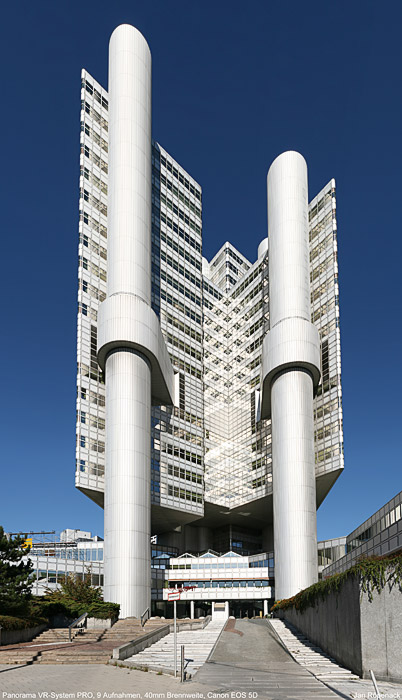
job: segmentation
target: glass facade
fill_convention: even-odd
[[[360,557],[375,556],[381,556],[402,551],[402,491],[354,530],[345,538],[345,549],[340,558],[328,563],[321,575],[326,577],[346,570],[355,564]]]

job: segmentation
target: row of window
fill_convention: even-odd
[[[91,427],[96,428],[101,430],[105,430],[105,419],[89,413],[85,411],[79,410],[77,413],[77,421],[83,424],[89,425]]]
[[[86,100],[81,100],[81,110],[93,118],[99,125],[102,128],[107,132],[108,130],[108,124],[107,120],[103,117],[101,115],[94,107],[94,106],[89,104]]]
[[[184,259],[191,264],[198,270],[201,271],[201,264],[200,260],[195,258],[186,251],[175,241],[169,236],[168,236],[167,232],[161,231],[160,236],[161,240],[163,241],[171,248],[180,255],[181,259]]]
[[[168,495],[173,497],[183,499],[181,500],[191,501],[197,503],[203,503],[203,498],[201,494],[190,491],[180,488],[176,486],[168,485]]]
[[[202,316],[189,307],[184,304],[165,290],[161,288],[160,297],[170,305],[185,314],[189,318],[197,323],[201,325],[202,321]]]
[[[81,473],[85,473],[90,476],[94,476],[98,478],[104,478],[104,466],[97,463],[91,462],[83,459],[79,459],[77,463],[77,471]]]
[[[88,271],[93,275],[98,277],[102,280],[106,282],[107,277],[106,275],[106,271],[102,268],[91,262],[85,257],[80,255],[79,258],[79,264],[84,269]]]
[[[311,271],[310,275],[310,279],[311,283],[315,280],[328,269],[333,266],[334,262],[336,262],[336,253],[331,251],[330,255],[320,264]]]
[[[94,129],[90,127],[90,125],[85,122],[80,122],[80,131],[84,133],[88,136],[106,153],[108,153],[108,142],[99,135],[97,133]]]
[[[77,435],[77,445],[83,448],[87,448],[91,451],[96,452],[103,454],[105,451],[105,444],[103,441],[93,440],[83,435]]]
[[[105,397],[103,394],[92,391],[90,391],[84,387],[79,387],[79,395],[81,399],[88,400],[92,403],[101,407],[105,406]]]
[[[80,169],[80,176],[84,177],[87,181],[93,184],[103,193],[107,195],[108,190],[106,184],[98,177],[85,166]]]
[[[106,298],[106,293],[99,289],[93,285],[89,284],[88,281],[82,278],[79,278],[79,289],[88,294],[95,299],[102,301]]]
[[[184,239],[186,243],[189,243],[197,252],[201,252],[201,245],[194,240],[189,234],[183,231],[183,229],[168,216],[161,212],[160,213],[160,217],[161,221],[167,225],[170,229],[177,233]],[[190,222],[189,227],[196,231],[197,233],[201,233],[200,228]],[[180,235],[182,231],[183,235]]]
[[[318,202],[318,203],[310,207],[309,216],[309,221],[311,221],[324,207],[326,203],[328,203],[332,202],[332,193],[330,192],[331,193],[326,193]]]
[[[168,197],[166,197],[161,191],[160,196],[161,202],[177,217],[187,225],[195,231],[199,232],[200,228],[195,221],[190,217],[187,214],[183,209],[178,206]]]
[[[165,340],[173,346],[184,352],[188,355],[192,357],[197,361],[202,362],[202,353],[197,350],[191,345],[189,345],[176,336],[174,336],[170,333],[165,333]]]
[[[79,215],[79,220],[83,222],[99,233],[105,238],[107,238],[107,228],[99,221],[95,219],[84,210],[80,208]]]
[[[175,178],[182,184],[201,202],[201,192],[193,186],[187,178],[168,160],[160,153],[160,162],[168,171],[172,173]]]
[[[182,294],[191,301],[197,305],[201,307],[201,297],[193,292],[193,291],[188,289],[188,287],[177,280],[177,278],[170,276],[165,270],[161,270],[160,275],[161,279],[166,282],[171,286]]]
[[[96,322],[97,320],[97,311],[88,306],[86,303],[82,302],[78,302],[78,313],[88,317],[92,320]]]
[[[194,586],[199,589],[222,588],[263,588],[274,585],[273,582],[268,579],[264,579],[262,580],[233,580],[219,581],[215,580],[209,581],[190,581],[186,582],[176,581],[169,581],[169,587]]]
[[[75,547],[68,546],[64,547],[59,545],[55,547],[50,546],[45,548],[41,547],[35,547],[34,544],[29,553],[32,556],[42,556],[53,557],[57,559],[80,561],[103,561],[103,548],[84,548],[79,549]]]
[[[99,367],[96,369],[91,367],[91,371],[89,366],[81,362],[77,362],[77,374],[85,377],[89,377],[94,380],[103,384],[104,384],[104,377],[102,372]]]
[[[223,298],[223,293],[219,290],[214,287],[204,278],[203,281],[203,288],[204,292],[208,293],[215,298],[219,300]],[[214,307],[209,307],[212,308]]]
[[[343,448],[343,444],[338,444],[333,446],[320,450],[315,454],[315,463],[318,464],[331,459],[334,457],[338,456],[342,454]]]
[[[79,242],[96,254],[100,256],[102,259],[107,260],[107,250],[102,246],[89,239],[89,237],[85,234],[80,234],[79,238]]]
[[[100,170],[106,174],[108,173],[108,164],[101,157],[94,153],[94,151],[86,144],[81,145],[81,154],[85,155],[88,160],[94,163]]]
[[[201,209],[197,207],[190,201],[188,197],[177,188],[171,180],[167,178],[162,174],[160,176],[160,180],[166,187],[170,191],[187,207],[189,208],[192,213],[193,213],[201,219]]]
[[[172,476],[196,483],[201,484],[203,483],[203,479],[201,474],[197,474],[197,473],[186,470],[175,465],[168,465],[168,474]]]
[[[203,461],[202,456],[198,454],[191,452],[179,447],[173,445],[169,443],[162,444],[162,451],[177,458],[191,462],[195,464],[202,465]]]
[[[161,311],[161,321],[165,320],[171,325],[190,337],[198,343],[202,343],[202,335],[194,329],[182,322],[179,318],[175,317],[168,313]]]
[[[237,298],[255,279],[260,276],[262,270],[262,266],[266,263],[262,263],[255,268],[255,269],[244,281],[235,291],[232,296],[233,299]]]
[[[347,542],[347,551],[348,553],[357,547],[384,531],[384,530],[400,520],[402,516],[402,507],[400,503],[398,505],[380,518],[362,532],[358,534],[354,535],[354,537]]]
[[[161,260],[165,262],[173,269],[178,272],[183,276],[190,282],[199,289],[201,289],[201,279],[199,275],[195,275],[182,265],[175,259],[168,255],[165,251],[161,250],[160,256]]]
[[[107,206],[100,200],[95,196],[89,193],[85,188],[80,188],[80,198],[89,203],[93,207],[100,213],[107,217]]]
[[[323,241],[316,246],[310,254],[310,264],[324,251],[329,247],[333,248],[333,241],[336,240],[336,232],[331,232]]]
[[[332,211],[331,211],[312,228],[311,229],[309,233],[309,241],[312,242],[327,226],[332,220]]]
[[[108,103],[107,99],[102,96],[101,94],[89,81],[82,79],[81,84],[82,88],[85,88],[87,92],[91,95],[93,95],[97,102],[108,112]]]

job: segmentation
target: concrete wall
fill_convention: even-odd
[[[3,645],[15,644],[30,641],[48,627],[46,624],[44,624],[31,628],[27,629],[15,630],[1,630],[1,640],[0,644]]]
[[[90,618],[88,617],[86,621],[86,628],[89,629],[102,629],[111,628],[112,626],[116,621],[117,620],[112,620],[108,618],[106,619],[94,618]]]
[[[402,655],[401,651],[402,635],[402,593],[396,585],[390,591],[388,587],[379,595],[375,594],[372,603],[368,601],[367,595],[364,595],[361,604],[361,631],[363,642],[363,669],[364,677],[368,677],[368,672],[371,668],[379,679],[402,681]]]
[[[293,608],[276,613],[277,617],[287,620],[307,636],[309,640],[316,644],[347,668],[365,678],[369,678],[369,669],[373,670],[379,680],[402,681],[402,656],[400,652],[400,645],[402,637],[402,593],[396,586],[391,591],[387,586],[380,594],[374,593],[373,601],[369,602],[367,594],[361,594],[358,580],[350,578],[346,581],[338,593],[330,593],[324,600],[320,600],[314,605],[301,613]]]

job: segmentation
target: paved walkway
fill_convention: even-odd
[[[265,620],[229,620],[227,625],[216,646],[211,659],[194,677],[195,681],[215,687],[221,693],[229,692],[233,691],[249,693],[255,691],[257,699],[268,698],[272,700],[322,700],[334,700],[336,695],[307,671],[295,662],[288,652],[280,645],[274,633]]]
[[[181,698],[187,699],[189,693],[194,694],[200,693],[199,700],[207,700],[208,687],[194,683],[188,690],[188,684],[182,684],[171,676],[133,670],[106,665],[41,665],[18,666],[0,665],[0,700],[7,700],[7,694],[15,693],[20,700],[60,700],[64,699],[75,700],[120,699],[149,700],[149,697],[174,700],[174,694],[185,693]]]
[[[20,666],[0,665],[0,700],[127,700],[321,700],[352,699],[368,700],[375,697],[373,686],[369,681],[358,680],[333,682],[330,687],[318,680],[295,661],[278,640],[275,633],[265,620],[229,620],[215,648],[211,661],[207,663],[197,672],[192,680],[182,684],[171,676],[104,665],[28,665]],[[402,700],[402,687],[395,684],[379,682],[379,689],[385,699]]]

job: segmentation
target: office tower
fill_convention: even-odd
[[[115,30],[110,43],[109,93],[84,70],[81,87],[81,116],[76,487],[105,509],[105,596],[122,604],[121,616],[141,615],[150,604],[150,570],[148,544],[151,533],[162,544],[178,547],[180,551],[217,550],[251,554],[274,550],[273,492],[287,443],[288,424],[280,424],[278,465],[273,464],[270,407],[275,411],[274,393],[283,381],[277,371],[265,382],[266,353],[263,339],[275,330],[269,316],[273,274],[266,236],[259,245],[256,262],[249,261],[229,243],[225,243],[210,262],[202,258],[202,191],[200,186],[156,141],[151,141],[150,52],[142,35],[133,28],[125,24]],[[314,363],[296,354],[288,360],[309,386],[309,428],[301,426],[300,440],[309,434],[310,449],[302,467],[309,475],[309,498],[298,505],[300,518],[307,517],[308,551],[312,551],[315,523],[313,498],[319,506],[343,468],[335,185],[332,179],[307,206],[307,189],[303,193],[305,224],[302,234],[304,248],[300,253],[304,283],[301,313],[315,343]],[[275,534],[277,566],[289,556],[289,531],[286,535],[286,503],[295,504],[292,498],[279,500],[279,525]],[[288,162],[288,179],[306,168],[299,154],[282,154],[274,164]],[[302,584],[295,572],[285,565],[286,591],[296,592],[313,574],[311,561]],[[279,221],[283,215],[275,193],[268,205]],[[278,311],[275,327],[289,316],[287,309]],[[300,316],[297,307],[289,315]]]

